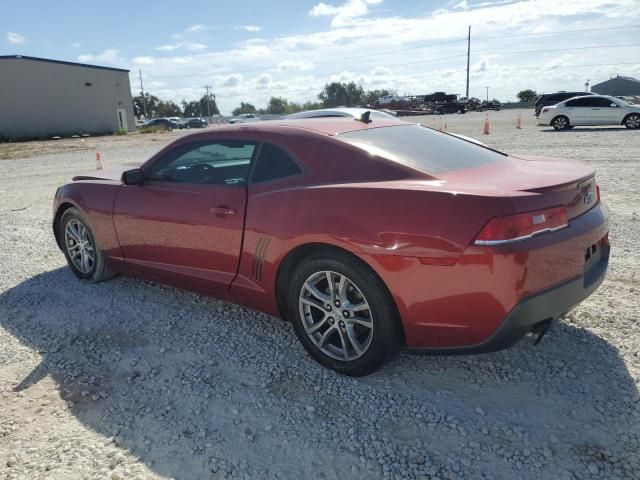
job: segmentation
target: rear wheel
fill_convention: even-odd
[[[570,128],[570,126],[569,119],[565,116],[561,115],[561,116],[554,117],[552,121],[551,120],[551,124],[555,130],[565,130],[569,128]]]
[[[625,118],[624,123],[625,127],[631,129],[636,129],[640,128],[640,114],[639,114],[634,113],[629,115]]]
[[[93,282],[97,282],[105,280],[113,276],[113,273],[107,268],[103,254],[97,247],[94,236],[79,210],[75,208],[69,208],[63,214],[60,221],[59,230],[59,235],[65,256],[69,266],[73,273],[79,278]]]
[[[385,286],[375,273],[358,259],[348,254],[333,253],[329,255],[317,253],[306,258],[293,273],[288,292],[288,309],[297,336],[309,354],[321,364],[340,373],[351,376],[363,376],[376,371],[398,352],[402,342],[400,324],[395,305]]]

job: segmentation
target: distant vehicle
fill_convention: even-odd
[[[254,122],[262,120],[260,118],[257,114],[245,113],[246,114],[241,114],[235,117],[232,117],[229,121],[230,124],[243,123]]]
[[[464,114],[466,112],[465,105],[458,102],[448,102],[446,103],[436,104],[434,109],[434,113],[438,115],[456,113]]]
[[[161,127],[167,129],[165,130],[170,130],[178,128],[178,124],[174,122],[167,118],[156,118],[148,121],[141,126],[141,128],[157,127]]]
[[[535,115],[537,118],[540,114],[543,107],[548,106],[555,105],[561,102],[569,99],[575,97],[580,96],[595,95],[590,92],[557,92],[557,93],[541,95],[536,101],[535,106]]]
[[[205,128],[208,124],[206,120],[202,118],[197,117],[195,118],[190,118],[184,119],[177,124],[179,129],[200,128]]]
[[[488,101],[483,101],[476,109],[476,111],[482,111],[491,110],[498,111],[502,108],[500,102],[493,100],[493,101],[486,102]]]
[[[146,120],[141,119],[137,119],[136,122],[136,126],[139,127],[143,126],[146,122]]]
[[[369,111],[371,118],[394,118],[395,116],[385,111],[372,109],[347,107],[337,107],[334,108],[311,110],[299,112],[281,117],[284,119],[301,119],[325,117],[347,117],[360,118],[365,112]]]
[[[539,124],[552,126],[557,130],[564,130],[579,126],[622,125],[630,129],[640,129],[640,105],[631,104],[611,96],[595,95],[589,95],[572,98],[556,105],[543,107],[539,119]]]
[[[382,105],[394,103],[399,102],[405,101],[405,97],[396,95],[387,95],[377,99],[378,104]]]
[[[179,117],[175,117],[176,116],[172,117],[167,117],[168,119],[169,120],[177,124],[178,123],[182,121],[183,120]]]

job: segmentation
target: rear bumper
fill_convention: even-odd
[[[491,352],[509,348],[520,340],[527,333],[543,322],[556,321],[563,315],[592,294],[604,280],[608,266],[610,247],[607,241],[598,245],[598,257],[587,263],[584,274],[579,277],[528,297],[522,300],[510,311],[501,324],[488,339],[480,343],[469,346],[436,348],[416,349],[411,350],[437,354],[470,354]]]

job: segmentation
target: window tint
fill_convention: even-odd
[[[421,171],[434,174],[471,168],[495,162],[506,155],[453,136],[418,125],[407,125],[366,129],[341,134],[337,137],[372,154],[391,160]]]
[[[594,106],[599,107],[611,107],[611,103],[615,103],[609,99],[605,98],[594,98],[593,100],[594,102]]]
[[[252,182],[256,183],[268,181],[298,174],[302,172],[301,168],[297,164],[287,153],[280,148],[274,145],[266,143],[262,145],[252,177]]]
[[[151,180],[195,184],[232,185],[246,182],[253,153],[255,149],[255,144],[250,142],[231,140],[232,141],[196,142],[178,146],[154,163],[151,170]]]
[[[557,102],[561,101],[565,98],[568,98],[561,95],[549,95],[545,100],[545,101],[552,102]]]
[[[592,107],[597,106],[596,100],[599,100],[596,98],[586,97],[584,98],[580,98],[573,100],[568,101],[566,104],[567,107]]]

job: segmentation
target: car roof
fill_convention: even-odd
[[[373,117],[377,116],[380,117],[393,116],[385,112],[377,111],[379,110],[357,107],[337,107],[333,108],[329,108],[304,111],[288,115],[282,118],[286,119],[326,117],[332,116],[345,117],[360,118],[365,112],[370,111]]]
[[[232,124],[226,124],[211,130],[211,132],[261,132],[282,133],[285,131],[291,132],[291,129],[297,129],[309,131],[325,135],[333,136],[343,133],[354,131],[396,126],[406,126],[412,124],[393,118],[384,118],[380,117],[371,119],[368,124],[350,117],[317,117],[319,118],[297,119],[282,119],[259,122]],[[190,135],[199,135],[197,132]]]

